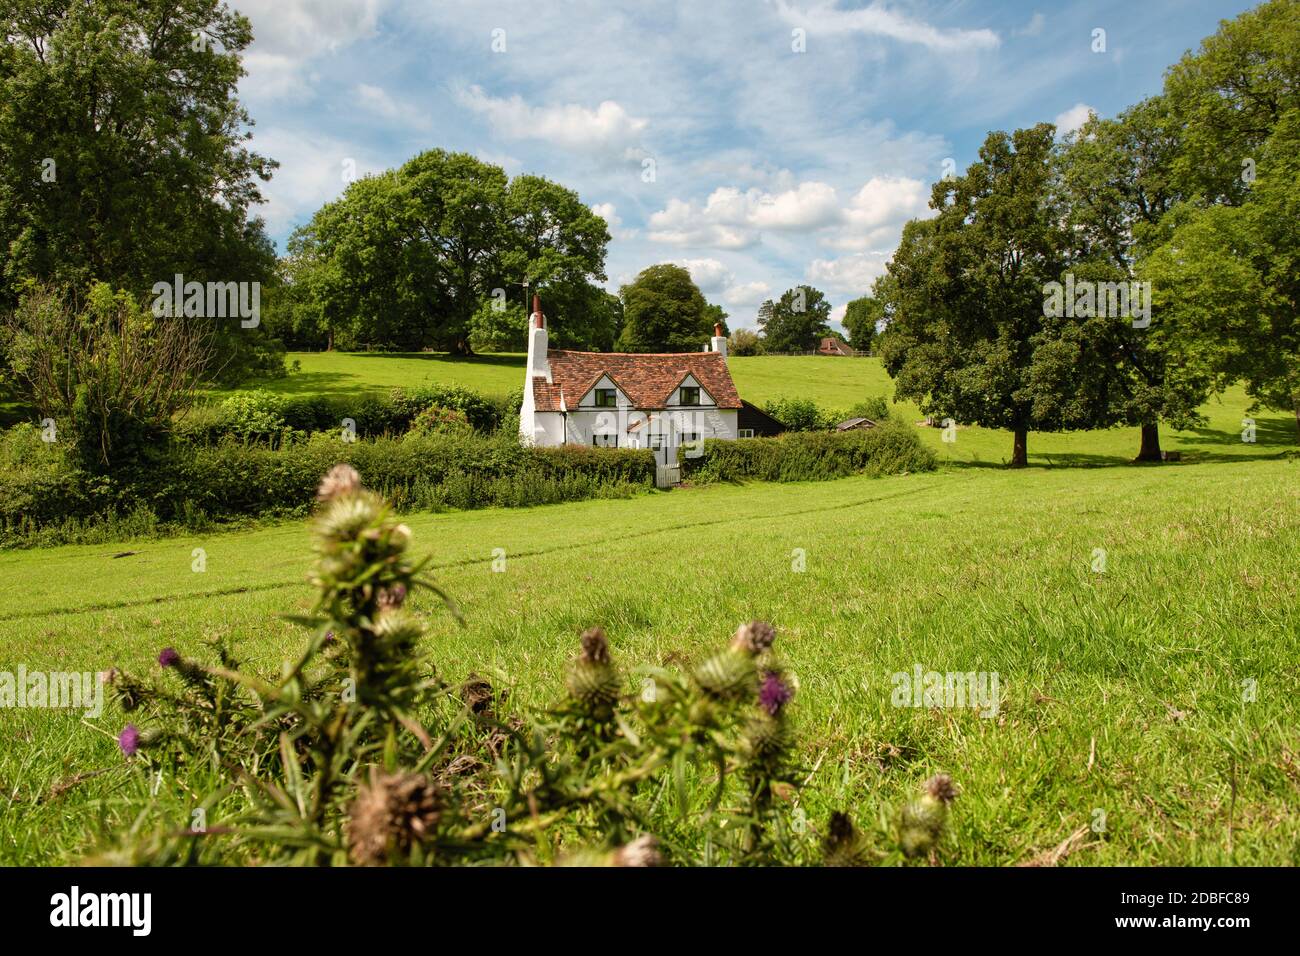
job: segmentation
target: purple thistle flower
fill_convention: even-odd
[[[333,629],[326,632],[324,639],[324,643],[332,643],[335,639],[335,635]]]
[[[172,667],[178,665],[182,659],[179,654],[174,648],[168,647],[163,649],[159,655],[158,660],[159,665],[164,668]]]
[[[759,693],[759,703],[771,716],[775,717],[781,709],[793,696],[793,692],[775,671],[767,671],[763,679]]]
[[[120,734],[118,740],[119,746],[125,756],[130,757],[135,755],[140,748],[140,741],[141,735],[137,727],[132,724],[128,724]]]

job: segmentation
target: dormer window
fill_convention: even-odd
[[[617,393],[615,389],[597,388],[594,392],[594,403],[596,407],[609,408],[616,407],[617,401]]]
[[[696,386],[682,386],[679,391],[680,398],[679,399],[681,405],[686,406],[698,406],[700,403],[700,387]]]

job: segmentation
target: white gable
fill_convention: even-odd
[[[606,373],[583,395],[578,406],[584,409],[597,407],[596,402],[596,394],[598,390],[615,390],[615,405],[621,407],[631,406],[631,401],[626,395]]]
[[[699,388],[699,399],[698,406],[687,406],[691,407],[707,407],[716,405],[715,400],[693,375],[688,373],[674,390],[667,402],[668,407],[683,405],[681,392],[683,388]]]

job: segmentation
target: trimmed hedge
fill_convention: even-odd
[[[792,432],[773,438],[758,438],[733,441],[706,440],[701,457],[682,459],[684,477],[700,483],[757,480],[782,482],[827,480],[861,474],[876,476],[933,470],[938,462],[934,453],[923,445],[913,429],[901,422],[892,421],[866,431],[836,432]]]
[[[344,443],[338,435],[322,433],[276,448],[227,440],[214,445],[173,444],[161,458],[111,481],[70,470],[57,473],[30,471],[0,476],[0,543],[53,543],[45,529],[71,528],[66,540],[81,540],[89,523],[118,521],[175,523],[193,530],[213,522],[248,517],[302,515],[310,509],[320,477],[339,461],[352,464],[371,488],[384,494],[401,510],[469,509],[492,506],[523,506],[593,498],[625,497],[654,487],[655,461],[651,451],[580,448],[522,448],[513,436],[429,434]]]

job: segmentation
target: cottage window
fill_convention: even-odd
[[[738,429],[737,436],[742,439],[755,437],[755,429]]]
[[[700,403],[700,388],[697,386],[684,386],[680,388],[680,404],[687,406],[698,406]]]
[[[616,398],[617,393],[615,389],[596,389],[594,395],[596,407],[615,407],[617,403]]]
[[[618,436],[615,432],[611,434],[594,434],[592,438],[593,446],[607,448],[618,448]]]

